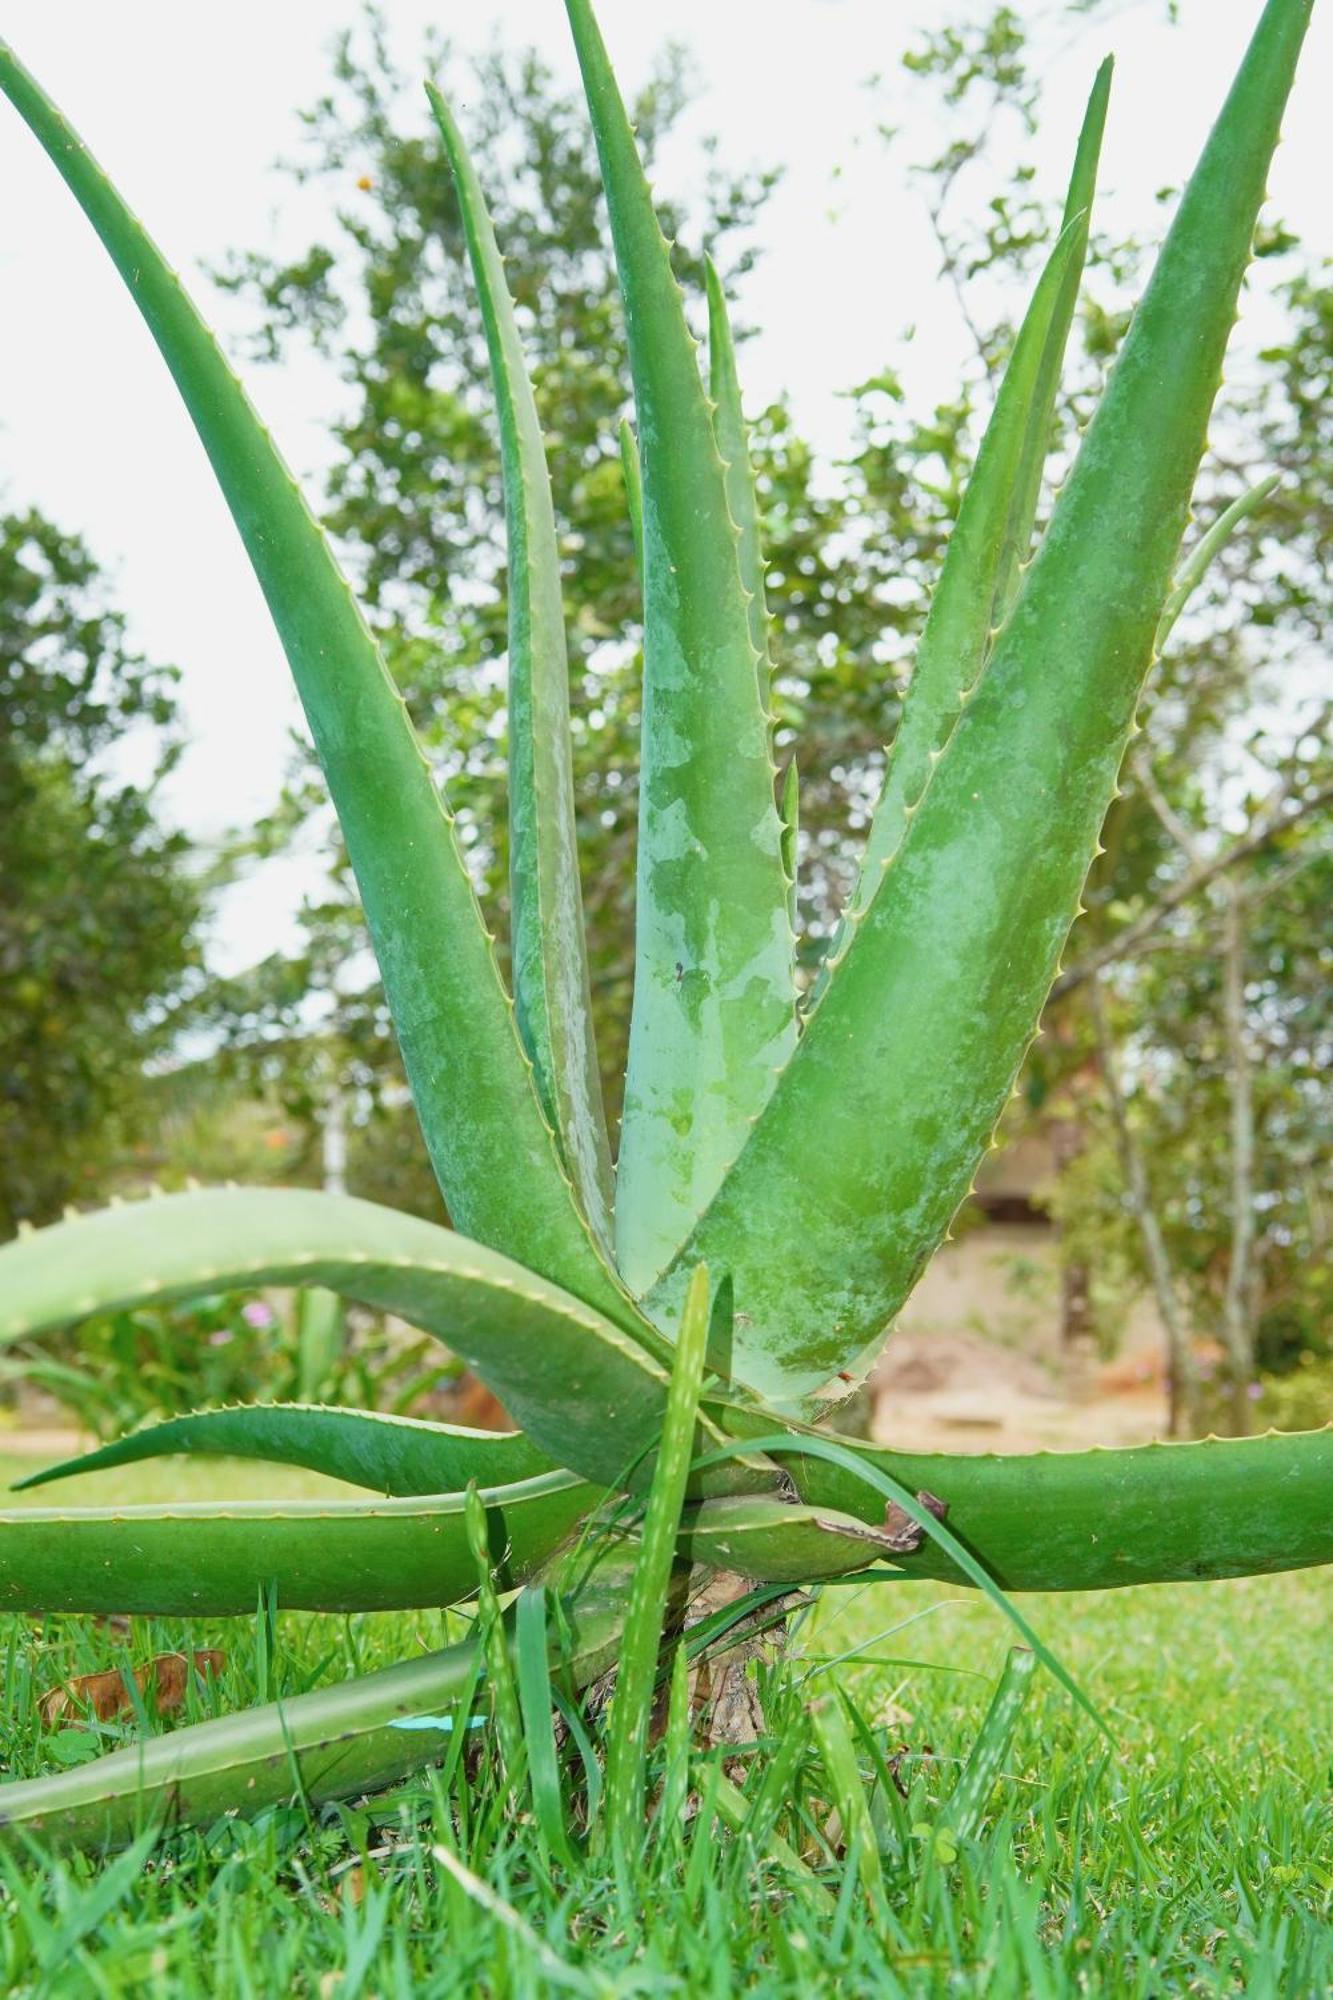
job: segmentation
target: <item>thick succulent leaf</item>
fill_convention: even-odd
[[[435,88],[426,87],[445,144],[481,304],[499,417],[508,538],[508,750],[513,982],[519,1027],[535,1068],[539,1088],[586,1215],[604,1244],[611,1240],[611,1163],[594,1035],[579,869],[561,567],[544,441],[499,250],[477,175],[452,115]]]
[[[739,531],[739,557],[741,580],[748,597],[750,634],[758,662],[760,699],[771,726],[769,675],[771,671],[765,587],[765,568],[757,499],[728,308],[718,272],[710,257],[705,265],[708,312],[709,389],[714,406],[714,426],[718,450],[723,461],[728,508]]]
[[[6,46],[0,43],[0,83],[72,190],[120,271],[161,350],[208,453],[278,627],[347,842],[426,1141],[453,1221],[466,1234],[510,1252],[624,1324],[629,1314],[619,1286],[587,1233],[539,1100],[451,819],[388,672],[324,538],[275,446],[178,279],[77,137]]]
[[[129,1843],[154,1816],[166,1826],[205,1825],[241,1809],[251,1813],[298,1799],[308,1807],[380,1790],[445,1755],[486,1703],[475,1641],[468,1642],[336,1685],[157,1736],[51,1777],[0,1785],[0,1835],[110,1847]],[[625,1558],[613,1552],[589,1575],[582,1564],[575,1591],[562,1603],[554,1640],[575,1686],[594,1680],[612,1664],[626,1590]]]
[[[1207,1580],[1333,1563],[1333,1425],[1316,1432],[1012,1456],[916,1454],[854,1443],[850,1448],[912,1493],[930,1493],[947,1504],[947,1525],[1007,1591],[1097,1590],[1150,1582]],[[801,1456],[795,1444],[791,1456],[778,1453],[804,1504],[876,1519],[876,1500],[863,1483],[842,1468]],[[936,1543],[926,1538],[915,1553],[890,1558],[904,1574],[967,1582]],[[757,1419],[747,1418],[744,1432],[758,1437]]]
[[[874,1562],[894,1559],[892,1543],[884,1532],[851,1513],[792,1504],[771,1496],[757,1495],[706,1501],[689,1513],[682,1526],[681,1551],[692,1560],[761,1581],[801,1583],[855,1572]]]
[[[478,1573],[464,1524],[464,1494],[375,1501],[229,1502],[91,1509],[22,1509],[0,1514],[0,1610],[15,1612],[116,1612],[178,1616],[248,1616],[268,1588],[283,1608],[352,1611],[387,1610],[453,1603],[475,1594]],[[483,1493],[495,1564],[506,1589],[534,1573],[600,1499],[600,1491],[566,1472]]]
[[[318,1402],[346,1344],[346,1316],[343,1303],[336,1294],[315,1286],[303,1288],[297,1297],[298,1380],[297,1399],[304,1402]]]
[[[1271,153],[1309,10],[1308,0],[1271,0],[1234,88],[1188,189],[1016,604],[885,874],[744,1152],[650,1306],[660,1320],[677,1310],[684,1272],[699,1260],[735,1281],[737,1375],[768,1398],[801,1396],[849,1365],[890,1323],[967,1193],[1039,1019],[1114,789],[1168,590]]]
[[[643,514],[642,473],[637,444],[633,429],[628,419],[624,417],[619,425],[618,434],[619,449],[628,510],[640,579],[642,579],[644,563],[643,548]]]
[[[799,819],[799,773],[797,759],[793,754],[786,768],[782,786],[780,811],[782,830],[782,850],[784,870],[787,876],[789,916],[795,933],[798,905]]]
[[[473,1480],[481,1487],[511,1485],[556,1470],[552,1460],[520,1432],[483,1432],[396,1416],[328,1407],[275,1404],[195,1412],[152,1424],[95,1450],[46,1468],[14,1484],[16,1492],[63,1479],[171,1455],[224,1456],[297,1466],[389,1497],[459,1493]]]
[[[642,1292],[666,1265],[735,1158],[796,1038],[793,955],[766,713],[727,481],[681,297],[606,52],[586,0],[566,0],[600,155],[626,311],[642,464],[645,649],[634,999],[616,1195],[616,1257],[631,1289]]]
[[[1090,214],[1110,83],[1109,61],[1097,76],[1082,128],[1066,202],[1064,224],[1022,323],[951,537],[925,624],[849,911],[851,919],[865,910],[900,843],[936,760],[978,678],[1027,556],[1051,434],[1055,401],[1086,254]],[[821,996],[849,934],[845,920],[815,990]]]
[[[225,1189],[159,1197],[63,1222],[0,1247],[0,1343],[99,1312],[193,1295],[206,1288],[314,1283],[398,1316],[440,1337],[487,1383],[538,1447],[586,1477],[614,1484],[656,1439],[665,1405],[667,1370],[636,1342],[586,1305],[498,1254],[434,1224],[358,1199],[303,1190]]]
[[[1240,523],[1256,511],[1279,484],[1281,475],[1272,474],[1259,481],[1229,505],[1196,544],[1178,570],[1170,595],[1163,609],[1156,633],[1155,648],[1160,652],[1186,604],[1202,580],[1212,562]]]

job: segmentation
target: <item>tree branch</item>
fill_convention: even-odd
[[[1248,1382],[1253,1370],[1253,1333],[1249,1308],[1251,1254],[1254,1240],[1254,1140],[1253,1067],[1246,1032],[1244,989],[1246,938],[1243,897],[1229,884],[1224,904],[1223,997],[1228,1095],[1230,1099],[1232,1240],[1223,1311],[1223,1329],[1231,1380],[1233,1414],[1236,1430],[1249,1431]]]
[[[1096,1040],[1098,1065],[1106,1092],[1129,1206],[1138,1226],[1167,1349],[1168,1389],[1168,1431],[1173,1437],[1191,1428],[1197,1412],[1198,1373],[1159,1218],[1153,1206],[1145,1160],[1132,1128],[1121,1084],[1116,1053],[1098,981],[1094,976],[1089,982],[1088,1003]]]
[[[1111,964],[1134,954],[1175,910],[1193,898],[1239,863],[1299,822],[1333,801],[1333,784],[1307,797],[1294,809],[1275,819],[1262,817],[1251,829],[1207,860],[1197,864],[1168,889],[1152,908],[1056,979],[1049,998],[1057,999],[1080,987]]]

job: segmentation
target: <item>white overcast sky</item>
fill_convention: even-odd
[[[181,664],[191,748],[170,794],[170,808],[202,840],[260,813],[276,795],[298,709],[257,588],[164,367],[88,225],[16,116],[0,105],[0,280],[0,498],[10,507],[36,503],[62,526],[83,533],[111,572],[137,642],[153,656]],[[788,389],[815,439],[835,449],[846,417],[836,393],[884,365],[907,322],[917,325],[906,380],[922,400],[944,389],[963,347],[955,309],[935,280],[935,257],[918,198],[871,136],[867,76],[891,71],[921,26],[988,11],[985,0],[660,0],[601,0],[600,18],[623,82],[632,89],[666,35],[689,45],[703,81],[693,129],[718,131],[727,163],[781,162],[788,174],[762,225],[767,252],[740,305],[761,331],[744,356],[751,402]],[[355,0],[236,0],[209,8],[156,0],[4,0],[2,30],[67,113],[225,332],[240,328],[235,304],[218,299],[198,270],[236,248],[296,248],[318,230],[325,196],[295,196],[271,164],[296,147],[296,113],[323,89],[331,37],[358,17]],[[1168,29],[1160,0],[1145,0],[1087,26],[1062,20],[1046,44],[1047,122],[1034,152],[1049,191],[1059,189],[1091,71],[1109,46],[1119,61],[1101,181],[1115,222],[1155,228],[1154,191],[1188,172],[1258,12],[1258,0],[1182,0],[1180,26]],[[1270,188],[1276,205],[1322,250],[1330,250],[1327,85],[1333,74],[1333,8],[1317,15]],[[384,0],[400,55],[409,56],[429,23],[467,44],[536,42],[572,73],[561,0]],[[327,461],[322,422],[336,405],[337,384],[314,364],[244,372],[290,462],[315,478]],[[271,868],[228,898],[219,922],[218,955],[233,966],[283,941],[310,865]],[[921,87],[899,99],[910,152],[928,145]],[[684,187],[690,165],[677,150],[667,170]]]

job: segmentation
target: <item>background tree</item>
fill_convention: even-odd
[[[156,789],[176,755],[173,671],[148,664],[127,645],[123,620],[108,604],[104,582],[83,543],[31,511],[0,516],[0,1239],[22,1223],[50,1221],[66,1202],[100,1193],[105,1170],[145,1128],[147,1061],[170,1044],[177,1007],[198,957],[194,934],[201,899],[185,840],[156,817]]]

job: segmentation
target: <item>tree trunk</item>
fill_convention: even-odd
[[[1250,1298],[1251,1266],[1254,1235],[1254,1157],[1255,1143],[1252,1065],[1246,1030],[1244,985],[1246,944],[1243,897],[1231,884],[1225,892],[1223,939],[1223,999],[1227,1081],[1230,1100],[1232,1242],[1223,1309],[1223,1339],[1227,1357],[1232,1427],[1237,1435],[1252,1430],[1252,1410],[1248,1391],[1254,1372],[1254,1345]]]
[[[1139,1229],[1166,1347],[1167,1431],[1172,1438],[1190,1434],[1196,1425],[1199,1381],[1192,1345],[1172,1273],[1160,1222],[1152,1203],[1146,1164],[1130,1123],[1119,1076],[1117,1060],[1098,980],[1094,976],[1089,983],[1089,1005],[1097,1040],[1098,1059],[1107,1094],[1128,1201]]]
[[[1060,1355],[1066,1392],[1073,1401],[1089,1401],[1096,1395],[1096,1321],[1092,1298],[1091,1274],[1087,1261],[1060,1255]],[[1086,1128],[1075,1097],[1072,1115],[1051,1119],[1049,1129],[1053,1161],[1057,1175],[1063,1175],[1077,1160],[1086,1148]],[[1069,1088],[1072,1096],[1075,1082],[1071,1079]]]

